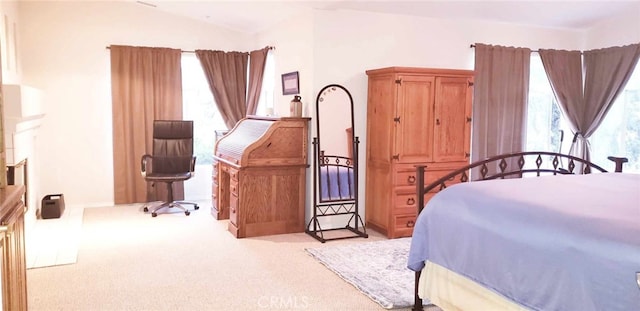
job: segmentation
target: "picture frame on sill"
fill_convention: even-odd
[[[299,94],[299,76],[298,71],[294,71],[296,72],[293,72],[282,74],[282,89],[283,95],[290,95]]]

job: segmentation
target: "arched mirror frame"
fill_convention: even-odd
[[[318,140],[318,146],[321,154],[338,157],[338,159],[333,159],[340,161],[344,164],[354,165],[357,158],[354,154],[355,150],[354,146],[355,140],[353,106],[353,99],[349,91],[341,85],[331,84],[324,87],[318,94],[316,100],[316,133]],[[322,126],[322,121],[331,118],[331,126],[327,126],[326,122]],[[322,143],[322,136],[328,136],[328,142]],[[347,114],[344,109],[348,104],[349,113]],[[344,137],[347,137],[346,143],[342,141]],[[340,142],[337,148],[335,142]],[[339,132],[343,132],[341,138]],[[339,95],[340,91],[345,93]],[[343,117],[346,115],[350,116],[347,118]]]
[[[314,158],[314,202],[313,215],[307,226],[306,232],[323,243],[332,240],[360,237],[368,237],[363,221],[359,214],[358,197],[358,153],[359,139],[355,135],[353,107],[353,98],[346,88],[338,84],[329,84],[320,90],[316,98],[316,136],[313,140]],[[335,118],[341,114],[340,105],[346,106],[349,110],[348,127],[333,124],[327,125],[322,123],[325,118]],[[341,216],[347,220],[344,227],[328,229],[323,229],[319,219],[333,216]],[[343,130],[342,137],[346,137],[346,143],[341,139],[331,139],[331,137],[324,137],[324,141],[339,141],[344,149],[327,143],[321,144],[321,138],[322,134],[333,136]],[[335,230],[347,230],[348,236],[340,235],[332,237],[325,237],[324,232]],[[326,127],[331,127],[332,131],[325,131]],[[328,109],[321,109],[330,105]],[[345,93],[339,95],[340,91]]]

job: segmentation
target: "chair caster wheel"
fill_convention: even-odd
[[[190,212],[189,211],[185,211],[185,215],[188,216],[190,215]]]
[[[150,215],[152,215],[152,217],[156,217],[157,215],[158,214],[154,212]]]
[[[148,207],[144,207],[143,210],[144,212],[148,212],[149,211]]]
[[[196,204],[194,207],[195,210],[198,210],[199,208],[198,204],[197,206]]]

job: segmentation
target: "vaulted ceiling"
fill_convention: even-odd
[[[230,29],[247,33],[256,33],[295,15],[310,9],[337,10],[350,10],[408,15],[435,18],[470,19],[511,23],[544,27],[579,29],[587,29],[599,21],[621,13],[627,10],[640,10],[640,1],[636,0],[609,1],[605,0],[595,1],[575,1],[553,0],[523,1],[518,0],[506,1],[467,0],[463,1],[429,0],[398,1],[382,0],[331,0],[317,1],[295,0],[250,0],[211,0],[189,1],[143,0],[136,2],[140,5],[208,22]]]

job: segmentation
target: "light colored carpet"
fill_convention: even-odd
[[[49,310],[305,310],[323,311],[362,310],[385,310],[307,254],[306,248],[370,242],[387,238],[373,231],[369,231],[370,237],[327,242],[322,244],[307,234],[300,233],[237,239],[227,231],[228,220],[217,221],[210,214],[210,203],[203,202],[200,209],[187,216],[180,212],[173,214],[162,214],[155,218],[142,212],[140,204],[85,209],[77,263],[27,270],[28,302],[30,311]]]
[[[76,262],[81,235],[84,209],[78,208],[71,208],[65,210],[60,218],[44,219],[40,219],[36,220],[33,226],[26,232],[25,245],[27,269],[38,268],[50,266],[72,264]]]
[[[414,272],[406,267],[411,238],[398,239],[377,241],[365,243],[356,243],[341,245],[328,245],[316,248],[308,248],[307,252],[328,268],[386,309],[405,308],[413,305],[414,298],[413,294]],[[429,301],[423,301],[426,305]]]

